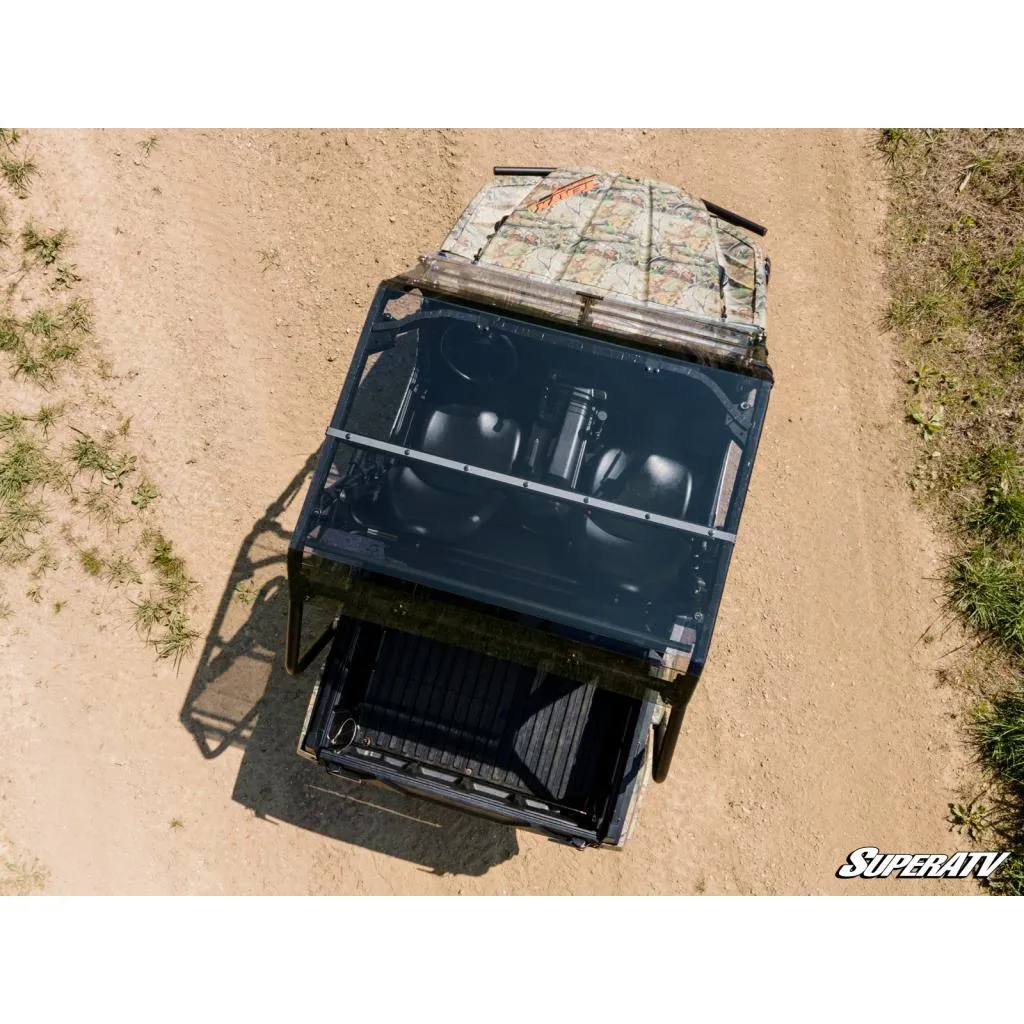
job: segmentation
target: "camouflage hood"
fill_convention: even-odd
[[[442,253],[546,281],[738,325],[766,328],[766,258],[754,235],[710,213],[703,202],[674,186],[596,170],[561,167],[547,176],[506,176],[482,188],[464,211],[441,247]]]

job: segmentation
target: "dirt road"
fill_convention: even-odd
[[[203,585],[195,618],[210,640],[176,672],[137,640],[125,609],[85,578],[63,615],[20,618],[0,643],[0,815],[5,831],[48,871],[47,892],[68,893],[792,893],[882,891],[833,877],[852,848],[932,852],[959,848],[943,822],[962,762],[954,696],[935,681],[940,648],[917,643],[936,611],[937,544],[901,481],[908,461],[890,342],[878,327],[885,300],[876,248],[884,205],[880,174],[866,135],[846,132],[276,132],[162,133],[148,157],[139,148],[140,132],[33,132],[33,155],[75,241],[75,261],[93,293],[98,337],[114,367],[110,397],[128,414],[162,492],[165,527]],[[669,782],[649,789],[636,835],[625,851],[580,853],[396,796],[334,781],[293,754],[314,673],[290,680],[282,667],[284,551],[305,479],[343,378],[368,298],[378,281],[435,248],[462,207],[498,163],[602,166],[673,182],[770,226],[769,344],[777,382],[708,667],[691,707]],[[951,883],[902,882],[883,891],[967,891]]]

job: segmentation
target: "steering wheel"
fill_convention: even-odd
[[[440,344],[440,355],[447,367],[462,380],[475,384],[494,385],[502,383],[514,377],[518,368],[518,356],[514,343],[506,334],[477,326],[459,323],[448,327],[442,336]]]

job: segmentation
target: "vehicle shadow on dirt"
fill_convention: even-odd
[[[294,521],[316,460],[315,452],[245,538],[222,596],[181,713],[181,722],[190,730],[205,758],[216,758],[232,746],[244,751],[232,797],[260,817],[289,823],[341,841],[407,860],[438,874],[481,875],[519,852],[514,830],[378,787],[339,780],[296,754],[296,747],[319,665],[311,666],[300,678],[289,677],[284,668],[284,647],[287,610],[286,552],[289,534],[281,520]],[[304,634],[314,637],[333,612],[309,603]]]

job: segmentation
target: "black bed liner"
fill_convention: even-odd
[[[641,701],[588,684],[577,683],[534,668],[405,633],[342,618],[326,664],[302,747],[319,760],[394,781],[395,772],[494,802],[497,807],[519,808],[594,832],[601,839],[615,814],[628,767],[636,771],[636,740],[644,707]]]

